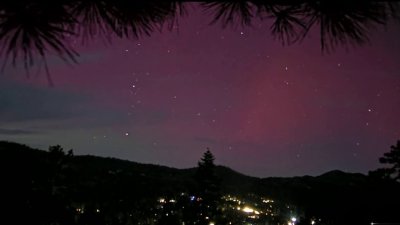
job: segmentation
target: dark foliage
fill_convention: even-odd
[[[2,165],[2,184],[6,189],[5,208],[3,220],[11,224],[39,224],[43,225],[56,224],[139,224],[141,218],[147,218],[154,215],[154,204],[160,196],[176,196],[183,192],[189,193],[197,183],[192,179],[198,168],[181,170],[161,166],[141,164],[117,159],[88,156],[74,156],[65,152],[58,146],[52,147],[49,152],[32,149],[23,145],[0,141],[0,165]],[[225,167],[214,166],[215,177],[220,177],[220,194],[265,196],[297,206],[303,212],[303,220],[309,221],[311,216],[316,216],[329,224],[368,224],[372,221],[396,222],[400,202],[399,183],[387,181],[369,176],[334,171],[315,177],[310,176],[287,178],[258,178],[242,175]],[[212,165],[212,154],[200,160],[200,165]],[[186,207],[188,215],[196,215],[197,208]],[[176,221],[174,217],[163,219],[167,223]],[[81,208],[85,213],[76,210]],[[95,211],[100,208],[100,212]]]
[[[162,29],[163,24],[168,24],[170,28],[185,11],[186,1],[128,0],[60,0],[56,1],[42,0],[15,0],[0,2],[0,54],[3,59],[3,66],[7,64],[11,57],[11,64],[15,66],[20,59],[26,68],[32,66],[37,58],[46,66],[46,56],[54,53],[67,62],[77,63],[78,54],[71,45],[71,40],[79,37],[89,42],[92,38],[103,37],[110,41],[112,37],[125,38],[138,38],[144,35],[150,35],[153,31]],[[302,40],[314,27],[320,31],[321,49],[330,51],[340,45],[344,46],[361,44],[367,42],[373,27],[386,24],[392,18],[398,18],[399,5],[397,1],[361,0],[348,1],[344,0],[307,1],[301,0],[254,0],[248,1],[235,0],[231,1],[205,1],[199,5],[212,14],[211,23],[220,23],[225,27],[229,25],[238,26],[249,26],[254,19],[272,18],[271,34],[286,44],[291,44]]]
[[[62,0],[58,1],[40,0],[17,0],[0,2],[0,55],[4,57],[3,68],[11,57],[11,64],[15,66],[18,60],[22,60],[26,69],[33,65],[38,56],[40,62],[44,64],[47,71],[46,56],[50,54],[55,54],[67,62],[77,63],[78,54],[70,43],[73,38],[82,37],[86,40],[100,36],[104,36],[109,39],[113,36],[123,38],[138,37],[142,35],[148,35],[154,30],[161,27],[163,23],[173,20],[180,8],[180,3],[173,1],[143,1],[109,0],[100,1],[96,0],[81,1],[75,0]]]
[[[389,165],[389,167],[383,168],[378,169],[370,172],[370,175],[374,177],[381,178],[388,180],[393,180],[399,182],[400,182],[400,139],[398,142],[397,140],[397,145],[392,145],[391,147],[391,151],[386,153],[385,152],[383,157],[379,158],[380,163]]]
[[[221,197],[220,188],[220,181],[216,173],[216,167],[214,163],[215,158],[209,149],[207,149],[200,161],[198,163],[198,167],[195,174],[195,179],[197,182],[198,187],[197,191],[197,195],[202,197],[203,206],[201,209],[203,212],[209,214],[212,219],[216,219],[218,215],[217,206],[219,201]]]

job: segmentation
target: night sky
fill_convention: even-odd
[[[137,40],[114,39],[110,45],[100,37],[82,46],[81,39],[69,40],[81,54],[78,65],[67,65],[55,56],[48,60],[54,87],[50,87],[43,70],[32,69],[28,79],[23,69],[7,67],[0,77],[0,140],[14,141],[45,149],[50,145],[60,144],[66,149],[73,148],[75,153],[115,157],[145,163],[157,164],[181,168],[194,167],[208,146],[216,157],[216,162],[248,175],[265,177],[272,176],[318,175],[333,169],[364,173],[378,167],[378,158],[400,139],[400,31],[398,23],[371,31],[371,42],[367,45],[348,48],[341,47],[330,53],[321,53],[317,31],[313,32],[301,43],[290,46],[284,46],[272,37],[269,30],[270,21],[254,21],[252,27],[223,28],[219,25],[209,25],[211,18],[199,10],[191,10],[171,31],[153,32],[150,37],[142,37]]]

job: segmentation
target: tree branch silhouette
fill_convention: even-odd
[[[128,0],[60,0],[56,1],[42,0],[14,0],[0,3],[0,56],[3,60],[3,68],[9,63],[14,66],[21,60],[26,69],[32,66],[38,58],[43,61],[46,67],[46,56],[54,53],[66,62],[77,63],[78,54],[68,42],[71,37],[75,38],[82,37],[84,41],[89,41],[94,38],[103,37],[110,41],[114,36],[118,38],[138,38],[149,35],[156,30],[160,30],[164,24],[169,23],[169,30],[185,10],[186,1]],[[314,0],[254,0],[250,1],[233,0],[229,1],[204,1],[197,6],[212,14],[211,24],[220,23],[225,28],[229,26],[251,26],[253,19],[272,19],[271,34],[284,45],[300,42],[314,29],[319,29],[321,50],[329,52],[340,46],[345,47],[364,44],[369,41],[370,34],[375,27],[385,25],[391,19],[399,19],[399,1],[395,0],[326,0],[322,1]]]

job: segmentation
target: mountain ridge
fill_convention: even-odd
[[[85,155],[81,156],[73,156],[66,153],[49,152],[31,148],[25,145],[10,142],[0,141],[0,165],[5,166],[2,171],[6,176],[5,184],[10,188],[9,194],[15,198],[13,203],[19,208],[24,207],[30,212],[32,204],[41,206],[46,205],[51,206],[55,198],[60,200],[61,207],[64,201],[73,205],[86,204],[107,208],[119,207],[140,208],[144,205],[153,205],[161,197],[176,197],[183,193],[191,194],[196,193],[196,181],[194,177],[197,168],[178,169],[165,166],[139,163],[115,158]],[[260,178],[248,176],[224,166],[216,166],[215,173],[220,179],[220,190],[222,195],[230,195],[257,198],[264,197],[295,206],[310,215],[329,220],[336,224],[366,224],[371,222],[370,218],[384,219],[391,218],[395,221],[400,202],[399,184],[356,173],[351,173],[335,170],[317,176],[285,177],[274,177]]]
[[[216,165],[217,170],[225,170],[225,173],[229,172],[243,177],[250,177],[256,179],[273,179],[277,178],[282,179],[291,178],[295,178],[314,177],[312,178],[320,177],[324,177],[330,175],[336,174],[336,175],[340,174],[345,175],[345,174],[350,175],[360,175],[367,176],[363,173],[351,172],[347,172],[337,169],[321,173],[320,175],[310,175],[288,176],[272,176],[262,177],[245,174],[229,167],[222,165]],[[170,170],[189,171],[193,171],[198,167],[181,168],[177,168],[169,166],[157,164],[148,163],[144,163],[126,159],[122,159],[114,157],[108,157],[92,155],[88,154],[83,155],[75,155],[74,157],[83,159],[108,160],[118,162],[123,164],[127,163],[138,166],[143,167],[151,166],[151,167]],[[41,149],[31,147],[25,144],[22,144],[15,142],[0,140],[0,150],[5,150],[5,148],[11,148],[19,150],[38,151],[42,153],[48,153],[48,151]]]

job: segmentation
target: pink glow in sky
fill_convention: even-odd
[[[21,70],[8,68],[0,78],[0,129],[0,139],[16,141],[42,148],[55,144],[74,149],[76,154],[89,154],[116,157],[139,162],[159,164],[181,168],[193,167],[208,146],[216,156],[216,162],[246,174],[260,176],[316,175],[334,169],[364,173],[378,166],[378,159],[400,136],[400,45],[399,41],[400,31],[398,25],[389,25],[386,30],[380,29],[371,34],[371,44],[364,46],[359,46],[348,50],[340,49],[328,54],[321,53],[316,34],[311,34],[301,45],[283,46],[271,37],[268,22],[256,22],[253,27],[223,29],[218,25],[208,25],[208,16],[195,12],[179,20],[179,30],[165,31],[135,40],[113,40],[112,44],[105,45],[100,38],[86,46],[76,46],[81,54],[79,65],[69,66],[56,59],[50,59],[50,69],[56,87],[48,87],[44,73],[27,79]]]

